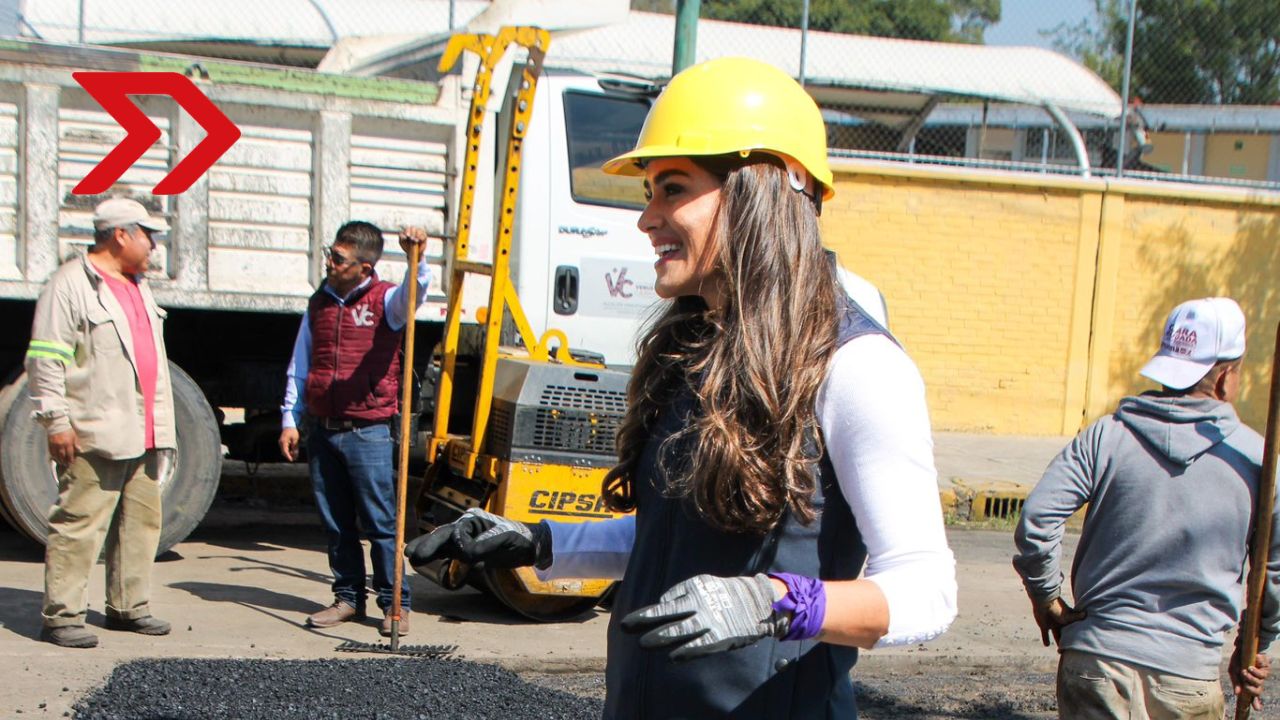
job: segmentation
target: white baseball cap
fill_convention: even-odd
[[[170,227],[163,218],[152,217],[141,203],[131,199],[118,197],[102,201],[95,209],[93,217],[94,230],[102,230],[134,224],[154,232],[168,232]]]
[[[1142,375],[1172,389],[1182,390],[1190,387],[1203,378],[1218,361],[1239,359],[1245,354],[1245,317],[1239,305],[1231,298],[1215,297],[1184,302],[1173,310],[1166,323],[1159,352],[1139,371]]]

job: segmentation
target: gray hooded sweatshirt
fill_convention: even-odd
[[[1026,502],[1015,537],[1018,552],[1013,561],[1031,597],[1046,600],[1058,596],[1062,582],[1061,542],[1065,520],[1087,502],[1088,508],[1072,568],[1072,595],[1087,617],[1062,629],[1060,648],[1088,652],[1188,678],[1209,680],[1218,678],[1225,634],[1241,620],[1254,506],[1264,445],[1259,434],[1240,423],[1232,405],[1214,400],[1150,393],[1123,399],[1113,415],[1102,418],[1081,432],[1052,462]],[[1266,649],[1280,628],[1280,529],[1272,516],[1272,547],[1268,569],[1260,649]]]

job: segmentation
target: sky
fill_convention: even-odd
[[[1095,0],[1002,0],[1002,21],[984,31],[985,42],[990,45],[1031,45],[1052,49],[1051,39],[1040,37],[1038,30],[1051,30],[1063,22],[1073,25],[1094,15]]]
[[[0,35],[11,36],[17,34],[17,17],[19,0],[0,0]]]

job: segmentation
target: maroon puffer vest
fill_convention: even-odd
[[[308,413],[317,417],[350,420],[384,420],[393,417],[398,410],[400,371],[400,331],[391,330],[384,319],[385,295],[396,285],[378,280],[376,272],[367,286],[354,294],[343,305],[321,287],[309,300],[308,313],[312,338],[311,362],[305,386],[305,399]]]

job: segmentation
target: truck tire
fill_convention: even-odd
[[[24,377],[23,373],[19,370],[11,374],[8,380],[0,390],[0,431],[3,430],[4,421],[18,396],[20,390],[25,389],[26,385],[17,381]],[[6,507],[6,503],[3,499],[3,491],[0,491],[0,519],[15,529],[19,527],[18,523],[10,514]],[[0,485],[3,485],[2,472],[0,472]]]
[[[221,469],[221,448],[217,421],[201,390],[189,376],[171,362],[169,366],[174,396],[177,450],[172,467],[159,478],[162,491],[162,529],[157,554],[162,554],[187,537],[207,512],[216,491]],[[0,418],[3,422],[3,431],[0,435],[0,503],[4,507],[6,519],[19,531],[42,545],[48,533],[48,512],[57,500],[57,485],[48,453],[46,431],[32,417],[33,408],[27,392],[27,378],[24,372],[0,392]]]

